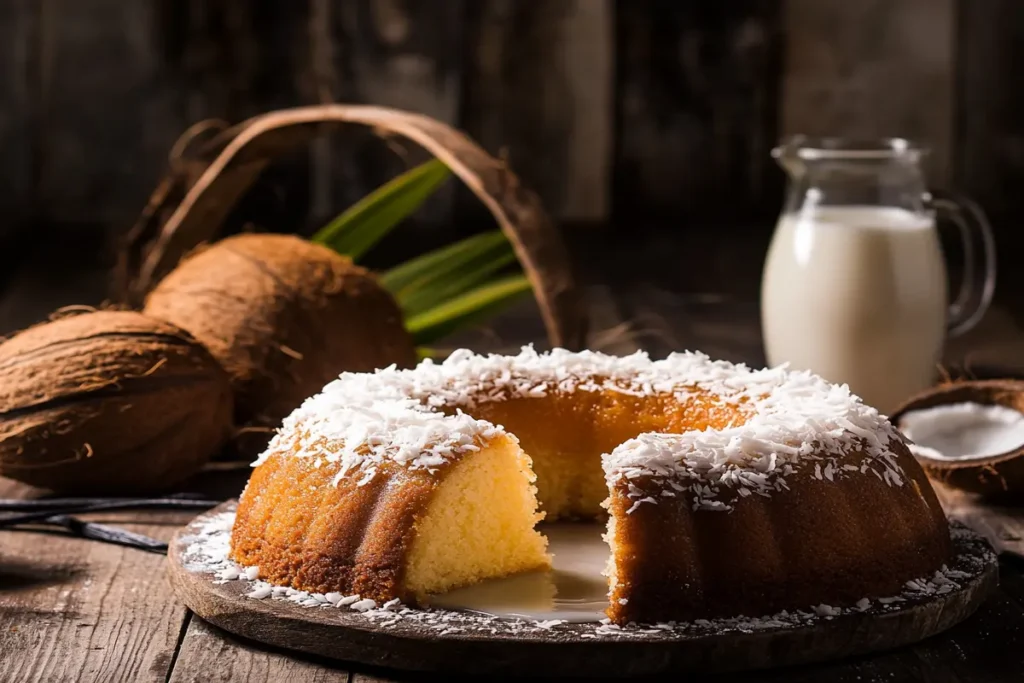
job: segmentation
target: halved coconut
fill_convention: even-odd
[[[912,451],[922,466],[931,477],[954,488],[990,496],[1007,496],[1024,490],[1024,439],[1017,441],[1014,436],[1024,423],[1024,381],[1012,380],[952,381],[912,397],[890,417],[893,424],[917,444]],[[933,427],[924,420],[935,421],[934,428],[948,435],[964,435],[970,430],[986,425],[995,425],[995,430],[1004,422],[1007,430],[989,441],[1001,452],[950,452],[930,446],[922,436],[922,431],[932,431]],[[1014,420],[1014,413],[1022,414],[1021,420]]]

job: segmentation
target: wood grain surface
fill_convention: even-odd
[[[836,0],[788,0],[785,9],[786,54],[782,88],[781,134],[836,135],[865,138],[901,136],[915,139],[932,150],[928,163],[930,181],[943,187],[950,183],[954,133],[955,51],[956,0],[869,0],[853,3]]]
[[[616,4],[616,148],[613,185],[613,218],[634,221],[639,217],[661,218],[676,229],[699,218],[719,224],[772,212],[781,198],[781,179],[769,154],[777,138],[779,64],[782,49],[780,3],[775,0],[746,0],[730,3],[695,3],[636,0]]]
[[[957,126],[955,184],[976,199],[999,223],[1017,216],[1021,208],[1019,195],[1015,190],[1024,171],[1024,130],[1022,124],[1024,109],[1024,95],[1019,88],[1007,87],[1005,80],[1024,56],[1024,4],[1013,0],[989,0],[985,2],[959,2],[957,43],[958,69],[956,74],[958,91],[956,112]],[[1007,244],[1021,245],[1020,230],[1003,230]]]
[[[302,681],[310,683],[350,683],[350,673],[344,669],[324,667],[322,663],[282,655],[245,642],[197,618],[188,621],[188,628],[179,650],[176,665],[170,675],[168,683],[276,683],[284,681]]]
[[[368,103],[418,112],[450,124],[457,124],[463,95],[463,80],[466,0],[451,0],[441,3],[425,1],[362,0],[340,3],[323,0],[313,0],[308,20],[310,69],[301,77],[304,101],[318,103]],[[314,148],[312,174],[312,217],[319,225],[401,171],[430,157],[398,136],[381,141],[371,130],[345,130]],[[445,229],[451,224],[457,183],[450,183],[424,205],[417,219],[440,227],[438,238],[441,242],[457,233]],[[384,242],[384,250],[395,242]]]
[[[4,683],[50,681],[83,681],[116,680],[162,683],[172,662],[185,621],[186,609],[175,597],[164,577],[165,558],[161,555],[47,533],[0,531],[0,653],[0,678]],[[125,528],[166,540],[191,514],[135,512],[103,514],[101,518],[115,524],[131,521]],[[28,488],[0,479],[0,498],[17,497],[32,493]]]
[[[271,108],[335,101],[411,108],[470,130],[489,149],[506,148],[527,183],[538,189],[559,218],[595,220],[643,212],[677,220],[771,213],[780,185],[766,152],[780,135],[794,132],[910,136],[934,147],[933,180],[966,186],[995,214],[1014,209],[1013,185],[1024,173],[1019,147],[1021,99],[1013,88],[1021,12],[1015,0],[912,0],[845,3],[838,0],[745,0],[729,3],[681,3],[670,0],[555,0],[541,4],[501,0],[354,0],[342,4],[324,0],[204,3],[199,0],[94,0],[87,6],[73,0],[7,0],[0,9],[0,103],[1,199],[46,198],[17,221],[22,226],[42,218],[100,224],[115,233],[126,228],[162,169],[171,143],[188,125],[211,116],[234,122]],[[268,224],[321,221],[402,165],[402,158],[364,136],[324,144],[269,178],[261,204]],[[424,214],[441,229],[451,216],[450,195]]]
[[[1023,244],[1017,188],[1024,182],[1024,101],[1016,84],[1024,11],[1017,0],[865,0],[747,0],[688,3],[671,0],[554,0],[542,3],[507,0],[283,0],[207,2],[200,0],[6,0],[0,3],[0,334],[39,320],[57,305],[101,303],[111,253],[166,167],[171,144],[191,124],[208,119],[239,120],[270,109],[333,101],[410,107],[467,130],[492,151],[506,150],[525,183],[540,194],[553,215],[605,240],[644,241],[677,253],[676,264],[708,253],[712,268],[687,267],[682,292],[725,291],[748,271],[759,271],[786,180],[767,154],[780,136],[792,133],[911,136],[932,147],[931,180],[972,194],[993,219],[1002,269],[996,296],[1024,318],[1024,272],[1014,262]],[[369,189],[419,159],[415,150],[354,130],[339,139],[322,140],[272,165],[229,218],[230,232],[252,228],[308,234]],[[382,267],[491,225],[485,211],[452,183],[368,257]]]
[[[28,0],[0,3],[0,62],[7,66],[0,70],[0,212],[14,219],[0,222],[0,245],[13,240],[18,232],[17,226],[31,214],[33,198],[32,187],[32,149],[30,133],[39,55],[33,49],[32,39],[37,23],[35,15]],[[0,276],[0,290],[6,277]]]
[[[573,220],[601,220],[607,216],[610,199],[609,175],[613,134],[612,105],[614,73],[613,9],[611,0],[557,0],[541,3],[525,3],[512,0],[489,0],[470,3],[467,30],[468,46],[461,118],[465,130],[493,154],[505,153],[512,166],[528,177],[554,215]]]

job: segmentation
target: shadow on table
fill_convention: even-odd
[[[57,585],[72,582],[85,573],[84,567],[77,563],[53,564],[34,562],[8,557],[0,557],[0,592],[25,590],[52,585]]]

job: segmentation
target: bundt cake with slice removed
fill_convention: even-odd
[[[861,599],[899,594],[907,580],[931,575],[951,558],[949,526],[926,477],[889,421],[842,388],[808,373],[781,368],[754,370],[686,352],[656,362],[641,353],[621,358],[590,352],[524,350],[517,356],[481,356],[460,350],[439,365],[426,360],[414,369],[343,375],[292,413],[260,459],[240,500],[232,536],[231,559],[258,568],[262,579],[300,589],[422,604],[428,596],[482,580],[547,566],[546,541],[534,528],[539,518],[608,518],[610,619],[617,624],[770,614],[786,609],[853,605]]]

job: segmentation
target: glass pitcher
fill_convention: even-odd
[[[996,278],[995,247],[990,227],[979,207],[967,200],[928,192],[920,164],[927,151],[901,138],[864,142],[836,139],[813,139],[801,136],[787,141],[772,152],[789,177],[788,195],[768,252],[762,278],[761,305],[764,342],[768,362],[812,371],[835,383],[845,383],[867,403],[888,414],[911,395],[934,384],[946,336],[964,333],[980,320],[991,301]],[[962,285],[951,306],[948,302],[946,266],[936,228],[936,218],[948,220],[959,228],[965,258]]]

